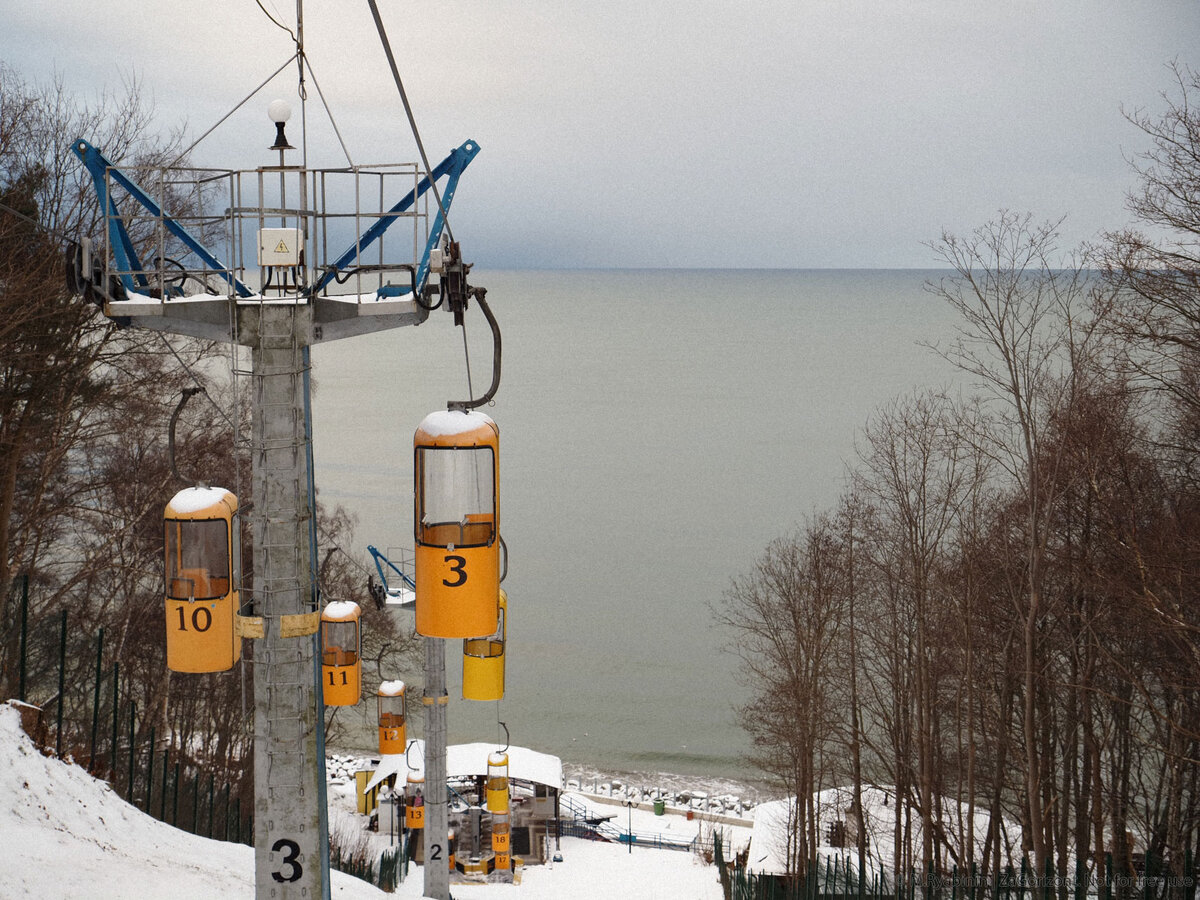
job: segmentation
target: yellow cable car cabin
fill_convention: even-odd
[[[165,605],[167,664],[171,672],[202,673],[230,670],[241,655],[241,644],[234,627],[236,614],[239,607],[240,545],[237,522],[238,501],[234,494],[222,488],[194,487],[178,492],[165,507]]]
[[[465,639],[463,643],[462,693],[464,699],[480,701],[503,700],[505,684],[505,656],[507,613],[507,595],[505,590],[499,589],[498,618],[495,632],[490,636]]]
[[[491,633],[496,626],[500,566],[498,483],[498,428],[490,416],[474,411],[449,410],[432,413],[423,420],[414,435],[415,473],[415,535],[416,631],[424,636],[442,638],[472,638]]]
[[[325,706],[353,706],[358,703],[361,693],[361,635],[360,624],[361,610],[357,603],[349,601],[335,601],[326,605],[321,614],[322,680]]]
[[[378,708],[379,750],[381,755],[405,753],[407,745],[405,713],[405,702],[406,686],[403,681],[385,681],[380,684],[377,692]]]
[[[491,840],[494,859],[493,869],[502,871],[511,868],[511,839],[510,816],[508,812],[493,813],[491,827]]]
[[[410,773],[407,777],[405,792],[405,826],[409,829],[420,829],[424,827],[425,814],[423,793],[424,783],[424,777]]]
[[[493,813],[508,813],[509,805],[508,754],[503,752],[489,754],[487,766],[486,797],[486,808]]]

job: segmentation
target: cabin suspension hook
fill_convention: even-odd
[[[200,387],[183,388],[180,400],[171,417],[169,423],[168,448],[171,471],[175,480],[187,485],[196,484],[207,485],[182,476],[177,468],[176,457],[176,427],[179,416],[190,398],[198,393],[205,393],[204,389]]]
[[[462,262],[459,243],[450,240],[440,254],[440,277],[439,288],[442,299],[453,314],[455,325],[464,326],[464,313],[471,297],[477,301],[488,322],[493,337],[493,357],[492,378],[490,387],[480,398],[461,401],[449,401],[447,405],[448,410],[466,411],[485,405],[491,401],[498,389],[501,375],[502,346],[499,326],[486,301],[486,289],[470,287],[466,279],[472,265]]]
[[[505,722],[498,720],[497,724],[504,730],[505,736],[505,743],[499,752],[504,753],[508,751],[510,744],[510,733]]]
[[[501,336],[498,324],[485,299],[486,289],[480,288],[471,288],[470,293],[477,301],[487,320],[491,330],[493,339],[493,357],[492,380],[488,390],[478,399],[462,401],[449,401],[448,410],[466,411],[485,405],[491,401],[498,390],[501,374]]]
[[[382,661],[384,656],[391,646],[390,642],[384,644],[380,650],[376,660],[377,673],[379,680],[381,683],[386,680],[383,676],[382,667]]]

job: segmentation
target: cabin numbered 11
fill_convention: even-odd
[[[497,629],[500,568],[498,481],[498,426],[487,414],[456,409],[433,412],[422,421],[414,434],[416,631],[423,636],[441,638],[473,638],[492,634]]]
[[[356,706],[360,699],[362,681],[360,607],[352,601],[335,601],[327,604],[321,612],[320,621],[323,698],[325,706]]]
[[[164,514],[165,546],[165,605],[167,664],[170,670],[183,673],[209,673],[229,670],[241,657],[241,641],[235,629],[235,617],[239,608],[240,550],[237,515],[238,499],[233,493],[218,487],[191,487],[178,492],[166,506]]]

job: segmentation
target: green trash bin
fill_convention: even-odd
[[[654,802],[654,814],[657,816],[662,816],[665,811],[665,799],[656,799]]]

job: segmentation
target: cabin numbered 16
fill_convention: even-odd
[[[241,642],[235,630],[235,617],[239,607],[240,545],[237,524],[238,501],[236,496],[221,487],[191,487],[178,492],[166,506],[164,514],[165,546],[165,604],[167,663],[170,670],[183,673],[209,673],[229,670],[241,657]]]
[[[414,435],[415,473],[415,535],[416,631],[423,636],[441,638],[473,638],[494,633],[497,626],[500,567],[498,481],[498,429],[491,417],[477,411],[447,410],[430,413],[420,424]]]

